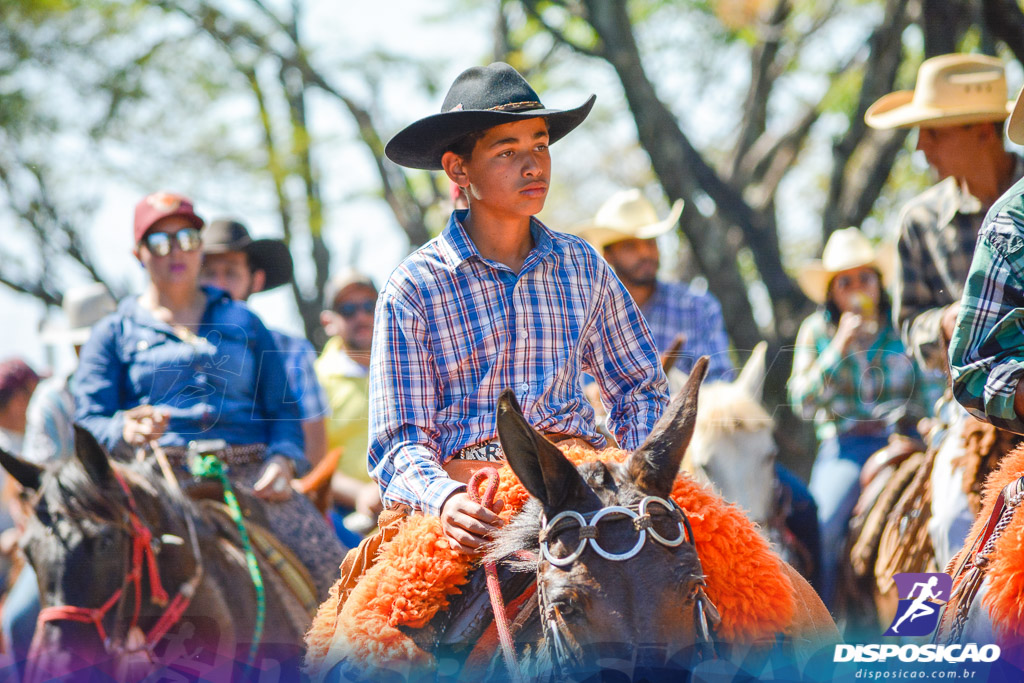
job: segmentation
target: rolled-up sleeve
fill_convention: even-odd
[[[442,456],[438,444],[434,417],[437,410],[437,371],[428,343],[428,327],[423,315],[399,300],[393,291],[385,289],[378,302],[371,353],[369,398],[370,404],[368,468],[371,475],[380,485],[382,500],[386,506],[406,505],[438,516],[448,496],[466,487],[451,479],[441,466]]]
[[[123,410],[135,406],[125,405],[127,400],[125,388],[127,370],[119,354],[119,320],[111,316],[97,324],[81,353],[78,368],[74,375],[72,386],[76,406],[75,421],[88,430],[109,450],[113,450],[122,439],[124,425]]]
[[[978,241],[950,346],[950,362],[955,398],[973,415],[1002,429],[1024,434],[1024,423],[1014,410],[1014,397],[1017,384],[1024,375],[1024,250],[1024,222],[1021,211],[1003,210],[990,215]],[[1021,203],[1019,195],[1012,203],[1019,208]]]
[[[601,388],[603,400],[610,406],[609,423],[621,448],[632,451],[642,444],[668,405],[668,384],[653,338],[639,309],[622,284],[605,267],[600,273],[595,295],[600,303],[600,308],[593,331],[588,342],[589,368]]]

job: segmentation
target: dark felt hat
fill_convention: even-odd
[[[496,62],[484,67],[473,67],[461,73],[456,79],[447,94],[441,108],[441,113],[428,116],[409,125],[390,140],[385,149],[388,158],[402,166],[431,170],[442,170],[441,158],[451,145],[466,135],[510,122],[539,117],[547,118],[550,144],[563,137],[581,123],[590,112],[596,98],[592,94],[584,104],[574,109],[560,110],[545,108],[535,91],[513,67],[505,63]]]
[[[252,269],[264,271],[266,280],[263,291],[269,290],[292,281],[293,274],[293,262],[288,248],[281,240],[269,239],[253,240],[245,226],[239,221],[232,219],[217,219],[208,224],[203,233],[203,254],[217,254],[231,252],[243,252],[248,255]]]

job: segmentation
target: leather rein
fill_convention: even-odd
[[[142,521],[133,495],[124,478],[116,469],[111,469],[126,497],[128,504],[126,528],[132,539],[131,566],[122,584],[101,606],[94,608],[65,605],[50,606],[41,610],[37,622],[37,631],[45,623],[53,621],[73,621],[93,624],[108,654],[118,654],[143,650],[149,655],[160,640],[181,618],[191,601],[204,573],[194,522],[190,515],[185,514],[196,570],[192,577],[181,585],[173,600],[168,601],[168,595],[162,584],[154,547],[157,543],[150,528]],[[143,644],[135,647],[123,645],[115,648],[103,624],[109,611],[121,603],[127,592],[132,588],[134,595],[134,610],[127,634],[137,630],[142,597],[143,572],[148,574],[152,603],[166,607],[157,621],[144,636]]]
[[[542,529],[539,535],[541,558],[562,569],[568,569],[581,555],[588,545],[600,556],[611,561],[625,561],[635,557],[649,540],[672,549],[688,542],[697,551],[692,528],[684,511],[673,500],[647,495],[639,503],[628,506],[608,506],[586,514],[570,510],[561,512],[549,521],[542,517]],[[553,662],[560,673],[566,674],[582,664],[583,655],[581,647],[556,607],[550,605],[541,581],[541,563],[538,563],[537,595],[545,633],[551,645]],[[718,611],[704,591],[705,583],[702,577],[698,583],[695,593],[695,621],[698,651],[702,660],[715,657],[714,638],[714,626],[718,620]],[[602,521],[624,517],[631,519],[639,538],[632,548],[621,553],[608,552],[598,543],[598,528]],[[578,528],[579,541],[574,551],[562,558],[551,552],[549,544],[559,533]],[[666,539],[653,526],[652,511],[659,508],[678,524],[678,537]],[[698,553],[697,560],[697,574],[704,577]]]

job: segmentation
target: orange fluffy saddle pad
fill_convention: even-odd
[[[457,594],[475,565],[472,559],[449,546],[437,517],[414,513],[405,519],[395,538],[381,546],[376,563],[368,569],[339,611],[339,584],[334,585],[328,598],[320,607],[307,636],[307,668],[311,673],[324,672],[343,659],[359,667],[415,668],[433,665],[432,655],[419,648],[399,627],[421,628],[449,604],[449,596]],[[780,561],[749,519],[741,511],[683,473],[676,479],[671,498],[688,514],[707,582],[706,593],[719,610],[722,619],[717,636],[729,642],[751,642],[773,637],[790,626],[797,608],[794,588]],[[506,522],[521,510],[529,495],[507,464],[499,469],[500,484],[495,498],[506,502],[501,514]],[[569,446],[563,452],[575,465],[592,459],[621,463],[629,454],[616,448],[599,451]]]

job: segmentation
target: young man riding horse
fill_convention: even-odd
[[[707,367],[704,358],[683,402],[656,424],[667,404],[667,382],[642,314],[607,264],[579,237],[553,232],[533,217],[543,207],[552,173],[548,146],[575,128],[587,116],[594,99],[568,112],[548,109],[513,67],[498,63],[462,72],[449,91],[440,114],[420,119],[395,136],[385,150],[390,159],[408,167],[444,171],[469,197],[469,209],[454,211],[444,232],[400,264],[380,294],[372,349],[369,465],[387,507],[425,513],[382,515],[382,533],[349,554],[330,600],[323,604],[308,638],[310,673],[329,678],[334,666],[370,669],[399,658],[409,667],[431,658],[410,641],[410,628],[437,647],[432,617],[463,589],[476,557],[533,494],[556,523],[559,509],[588,521],[586,533],[594,533],[598,521],[631,504],[626,515],[645,516],[642,499],[614,502],[616,496],[650,488],[644,477],[655,461],[661,463],[656,495],[672,516],[678,508],[667,500],[692,428],[697,389]],[[593,375],[600,386],[616,440],[635,454],[629,471],[594,464],[594,478],[583,481],[561,451],[580,459],[627,456],[626,452],[596,454],[593,448],[605,445],[579,381],[583,371]],[[526,466],[499,476],[504,498],[488,504],[469,479],[489,467],[501,467],[509,446]],[[554,572],[576,576],[587,563],[630,559],[588,549],[579,547],[580,568],[572,569],[567,558]],[[814,594],[798,576],[781,577],[785,565],[774,558],[763,565],[787,587],[777,591],[789,601],[796,584]],[[749,534],[751,556],[735,560],[749,565],[757,548],[771,554],[748,520],[731,508]],[[526,601],[524,620],[551,594],[537,582],[532,604],[524,593],[513,602]],[[545,640],[565,643],[566,634],[589,637],[601,631],[576,632],[559,625]],[[474,643],[479,635],[449,624],[444,636]],[[689,608],[676,616],[691,616],[694,604],[685,590],[679,597]],[[681,530],[669,535],[673,550],[685,540]],[[637,546],[669,563],[662,551],[641,543]],[[700,509],[716,525],[726,513]],[[727,585],[733,576],[725,569],[715,574]],[[622,582],[625,570],[614,568],[610,575]],[[646,639],[647,628],[625,637]],[[682,631],[672,633],[671,642],[687,638]],[[554,493],[563,483],[573,496]],[[660,588],[679,592],[671,581]],[[646,616],[638,621],[657,628]]]
[[[469,500],[464,484],[476,469],[502,459],[495,432],[497,397],[504,388],[512,387],[529,420],[554,441],[577,439],[596,447],[604,445],[578,380],[584,370],[598,379],[620,443],[631,450],[642,442],[667,404],[667,383],[653,340],[638,308],[604,261],[580,238],[552,231],[533,217],[543,208],[552,174],[549,146],[583,122],[595,100],[566,111],[545,108],[532,88],[510,65],[497,63],[463,72],[454,82],[439,113],[419,120],[397,134],[384,150],[392,161],[409,167],[444,171],[469,197],[469,210],[455,210],[442,234],[406,259],[391,276],[378,301],[371,365],[369,465],[387,507],[405,506],[439,515],[451,542],[475,554],[499,524],[495,512]]]

